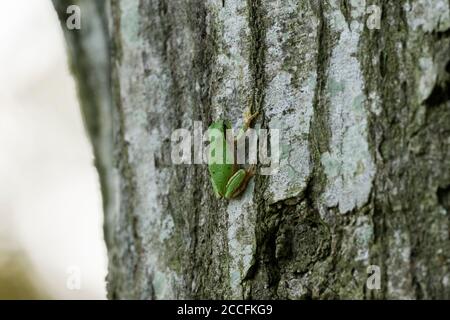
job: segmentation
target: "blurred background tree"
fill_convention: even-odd
[[[74,79],[70,74],[63,33],[51,1],[3,1],[0,7],[0,59],[1,63],[0,86],[0,293],[0,298],[19,298],[98,299],[105,298],[106,254],[102,231],[102,214],[100,190],[97,173],[93,163],[92,148],[83,127]],[[81,287],[72,291],[67,284],[72,266],[80,269]]]

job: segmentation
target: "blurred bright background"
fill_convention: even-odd
[[[25,0],[5,1],[1,2],[0,17],[0,298],[105,299],[106,253],[102,230],[101,198],[97,173],[94,168],[92,150],[84,130],[78,105],[75,83],[69,72],[62,31],[50,0]]]

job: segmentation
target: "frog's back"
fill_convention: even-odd
[[[220,119],[220,120],[213,121],[209,127],[209,129],[216,129],[224,132],[226,129],[230,129],[231,127],[231,125],[229,121],[223,120]]]
[[[227,164],[227,159],[234,157],[227,145],[225,137],[225,133],[227,129],[232,128],[228,121],[219,120],[214,122],[209,126],[209,130],[217,130],[214,132],[210,132],[209,137],[210,141],[209,158],[210,163],[208,163],[208,167],[211,179],[215,192],[224,197],[227,182],[233,173],[233,165],[228,163]],[[222,154],[215,154],[221,149]],[[214,163],[214,159],[220,163]]]
[[[225,191],[228,180],[232,173],[231,170],[227,175],[227,168],[223,166],[225,165],[216,164],[212,164],[208,166],[208,167],[213,187],[216,193],[223,197],[225,195]]]

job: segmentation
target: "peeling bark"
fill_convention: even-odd
[[[81,0],[82,30],[70,31],[65,28],[65,1],[54,1],[64,30],[88,131],[92,140],[103,191],[105,212],[105,235],[109,258],[108,293],[110,298],[162,299],[189,298],[302,299],[312,298],[399,299],[450,298],[450,100],[450,10],[448,0],[358,0],[313,0],[267,1],[260,0],[94,1]],[[205,129],[215,118],[227,118],[238,127],[246,107],[262,111],[256,122],[257,127],[280,129],[282,154],[279,173],[272,176],[256,175],[241,198],[229,201],[215,199],[205,165],[174,166],[170,161],[170,138],[174,129],[183,128],[193,131],[194,121],[201,121]],[[368,265],[378,265],[382,271],[380,291],[366,288]],[[378,5],[383,12],[379,31],[366,27],[367,7]]]

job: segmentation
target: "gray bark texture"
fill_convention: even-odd
[[[450,299],[450,19],[449,0],[206,0],[145,0],[75,1],[81,8],[82,30],[68,30],[65,25],[67,1],[54,0],[67,42],[71,64],[78,86],[82,109],[93,146],[102,189],[105,212],[104,230],[109,256],[108,296],[113,299],[235,298],[254,299]],[[262,110],[255,123],[258,127],[280,129],[281,157],[279,173],[271,176],[255,175],[242,197],[228,201],[215,198],[206,165],[171,165],[171,133],[180,127],[193,131],[193,121],[202,121],[204,130],[215,119],[224,118],[239,126],[247,106]],[[379,266],[381,273],[381,289],[367,288],[368,266]],[[380,28],[371,29],[366,26],[371,4],[382,9]]]

